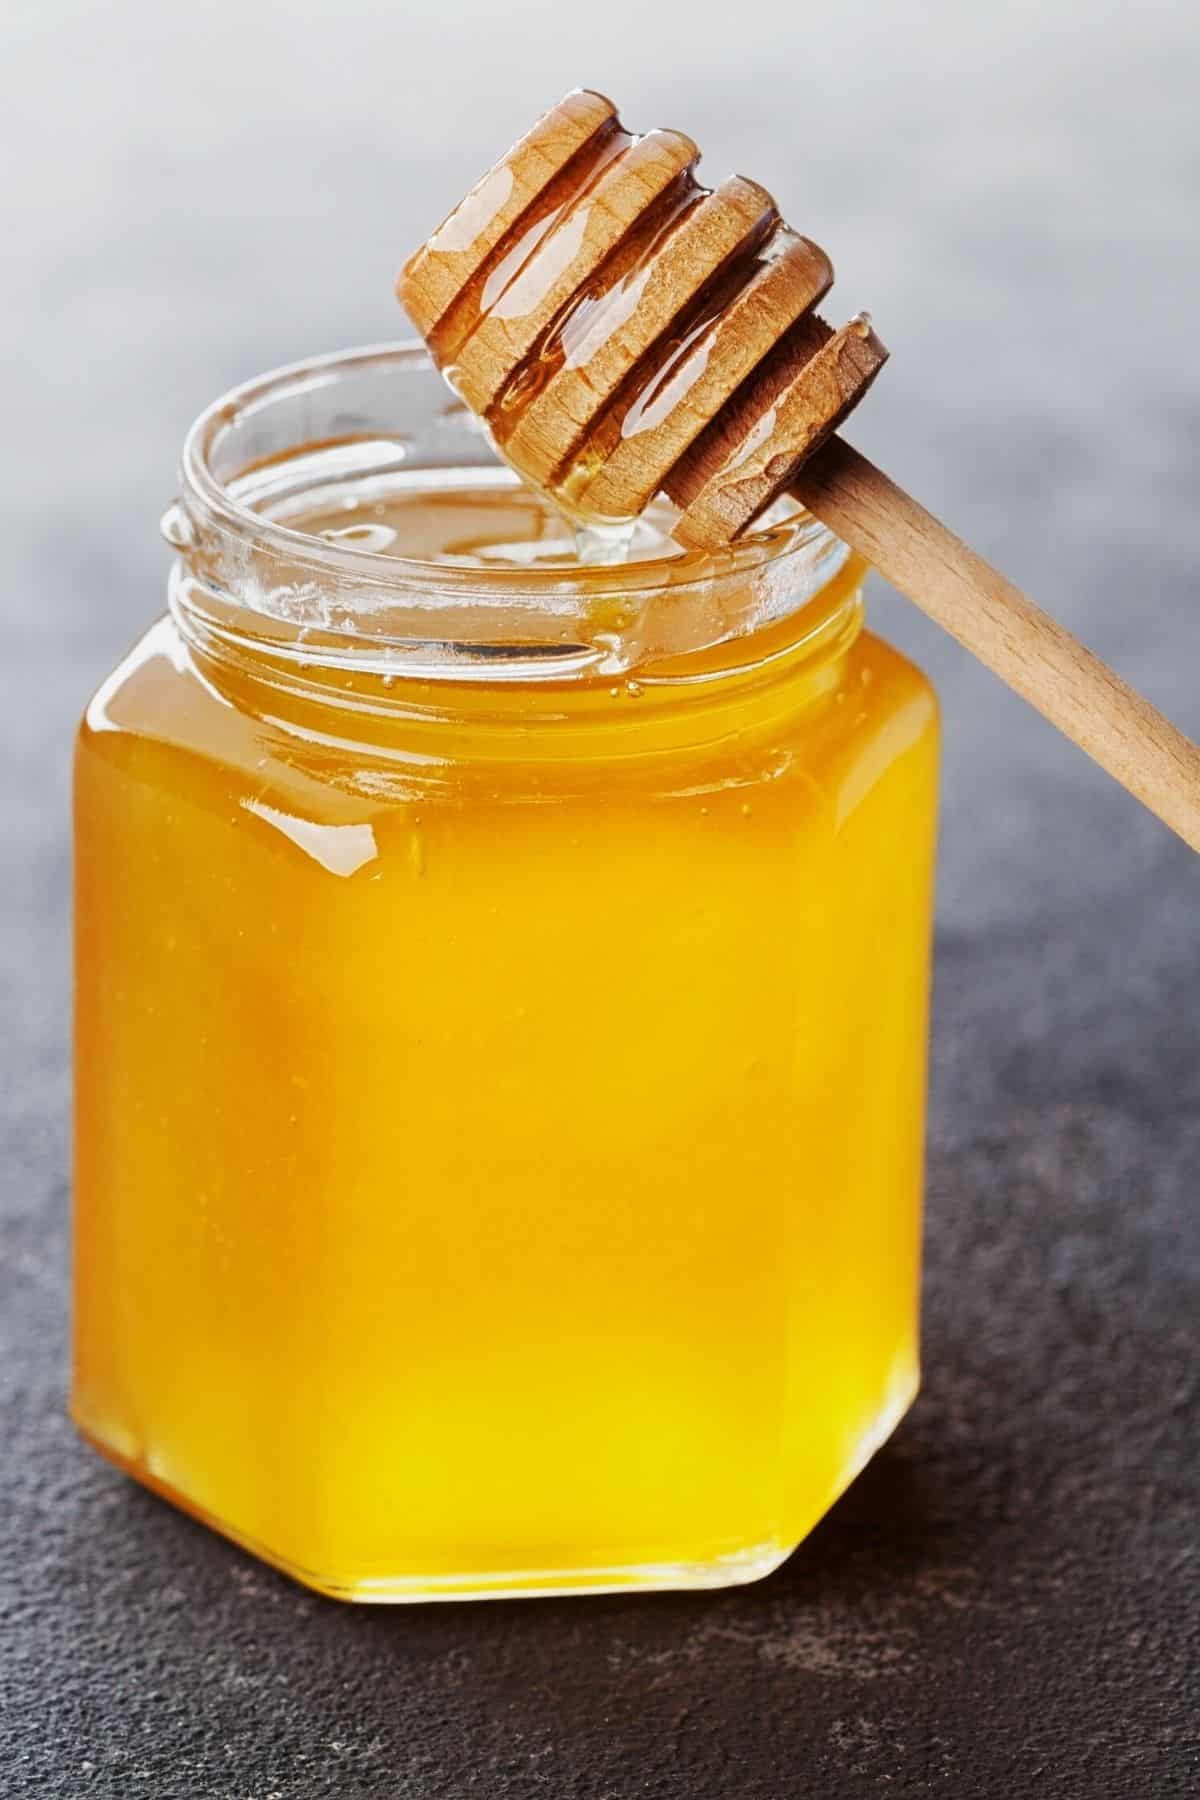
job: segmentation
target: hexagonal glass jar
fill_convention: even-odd
[[[926,679],[862,627],[861,566],[810,517],[781,517],[718,560],[682,554],[644,528],[623,564],[581,564],[543,503],[515,486],[417,349],[400,346],[328,357],[248,385],[204,413],[185,446],[181,497],[164,524],[176,550],[167,611],[94,698],[81,730],[77,764],[77,1168],[73,1416],[90,1442],[131,1474],[298,1579],[345,1599],[379,1600],[733,1583],[770,1572],[802,1538],[899,1418],[916,1391],[920,1202],[937,722]]]

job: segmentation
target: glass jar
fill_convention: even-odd
[[[736,1583],[767,1574],[802,1539],[904,1412],[917,1388],[919,1229],[937,730],[935,700],[922,674],[862,627],[861,565],[810,517],[781,518],[717,560],[681,553],[646,532],[625,564],[581,566],[541,501],[517,488],[415,346],[336,355],[253,382],[205,412],[186,441],[181,496],[163,524],[176,550],[167,612],[98,692],[82,724],[77,761],[77,1174],[73,1415],[88,1440],[128,1472],[303,1582],[342,1598],[377,1600]]]

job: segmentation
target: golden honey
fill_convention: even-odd
[[[74,1415],[88,1440],[135,1476],[315,1588],[360,1600],[734,1582],[769,1572],[810,1529],[909,1405],[916,1388],[920,1207],[937,727],[932,690],[910,663],[861,628],[860,570],[818,526],[779,527],[715,564],[651,545],[620,569],[580,567],[543,502],[506,484],[411,350],[341,358],[265,383],[205,415],[186,458],[171,607],[98,693],[81,728],[77,767],[77,1115]]]

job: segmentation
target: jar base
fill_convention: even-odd
[[[126,1475],[258,1559],[327,1598],[358,1604],[395,1604],[484,1599],[542,1598],[571,1595],[718,1589],[754,1583],[773,1573],[789,1558],[897,1426],[916,1396],[918,1381],[915,1370],[902,1386],[898,1382],[830,1491],[794,1540],[757,1543],[701,1561],[660,1561],[567,1569],[497,1570],[475,1573],[365,1577],[311,1569],[275,1552],[196,1503],[177,1487],[153,1473],[141,1457],[117,1446],[71,1407],[72,1423],[87,1444]]]
[[[243,1543],[282,1571],[328,1597],[359,1604],[396,1604],[491,1599],[548,1598],[572,1595],[598,1595],[638,1591],[668,1591],[715,1589],[752,1583],[772,1573],[789,1557],[796,1545],[757,1545],[704,1562],[654,1563],[595,1568],[505,1571],[342,1581],[293,1566]]]

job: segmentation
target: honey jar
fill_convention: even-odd
[[[937,748],[936,699],[923,675],[863,626],[862,563],[790,501],[716,556],[680,551],[653,510],[628,544],[578,543],[544,498],[519,486],[415,345],[327,356],[249,384],[209,408],[191,430],[166,531],[175,551],[166,609],[87,708],[76,759],[77,1085],[73,1414],[86,1439],[123,1469],[258,1555],[328,1595],[371,1601],[737,1583],[768,1574],[804,1537],[902,1415],[917,1389],[920,1210]]]

